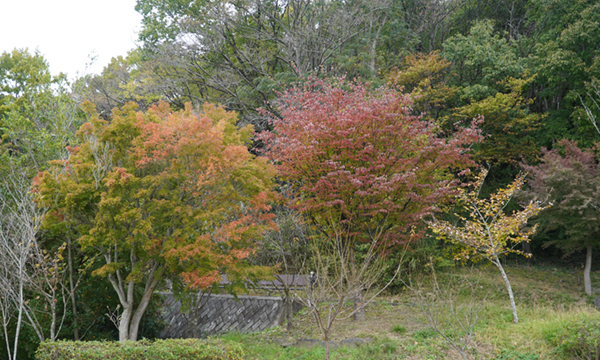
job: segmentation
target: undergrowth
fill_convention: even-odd
[[[494,268],[458,268],[441,271],[437,274],[439,282],[447,282],[459,277],[477,278],[481,290],[481,299],[485,299],[485,305],[479,313],[480,319],[475,328],[472,344],[467,351],[469,359],[526,360],[552,359],[556,360],[585,358],[600,352],[600,313],[589,305],[594,301],[583,293],[583,285],[578,282],[579,272],[551,267],[534,267],[514,266],[508,265],[507,272],[513,284],[520,320],[519,324],[513,324],[507,293],[500,277]],[[412,292],[399,290],[397,294],[388,294],[380,297],[366,308],[367,321],[355,322],[349,319],[338,322],[333,332],[333,341],[352,338],[368,338],[373,340],[356,348],[344,347],[332,349],[332,359],[459,359],[458,354],[437,332],[428,325],[419,311]],[[307,311],[303,310],[295,318],[295,328],[288,333],[284,326],[255,334],[228,334],[220,337],[241,343],[245,353],[245,359],[324,359],[323,347],[305,348],[289,346],[300,339],[320,339],[320,335]],[[427,286],[430,274],[419,274],[418,280]],[[454,333],[448,324],[439,326],[443,334]],[[469,294],[459,290],[457,301],[465,301]],[[287,344],[286,348],[281,345],[282,341]]]

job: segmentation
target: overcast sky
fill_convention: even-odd
[[[96,59],[92,66],[88,69],[86,73],[100,73],[113,56],[124,55],[136,46],[137,34],[141,25],[141,16],[134,10],[136,0],[0,0],[0,53],[9,52],[16,48],[28,48],[32,53],[37,49],[49,63],[51,72],[56,75],[60,72],[67,73],[71,79],[86,72],[86,66],[89,62],[89,55],[95,55]]]

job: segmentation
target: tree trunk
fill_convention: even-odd
[[[330,360],[330,353],[329,340],[329,336],[327,332],[324,337],[325,345],[326,356],[326,360]]]
[[[291,331],[294,327],[294,304],[292,300],[291,293],[290,289],[286,286],[284,289],[285,293],[285,315],[287,322],[287,332]]]
[[[152,279],[152,278],[147,281],[151,281],[150,285],[146,289],[144,294],[131,320],[129,327],[129,340],[136,341],[138,336],[139,326],[144,313],[151,299],[153,293],[155,289],[158,284],[158,279]]]
[[[132,309],[133,305],[131,303],[124,306],[121,316],[119,324],[119,341],[122,342],[129,340],[129,328],[130,322],[132,315]]]
[[[359,291],[355,296],[353,300],[354,300],[354,305],[355,311],[353,315],[353,319],[356,321],[365,321],[366,318],[364,310],[364,301],[362,291]]]
[[[10,321],[10,317],[11,315],[6,312],[7,310],[3,302],[2,307],[2,320],[3,330],[8,358],[6,359],[11,360],[12,360],[12,357],[10,345],[10,341],[8,331],[8,325]]]
[[[22,315],[24,310],[23,307],[24,298],[23,289],[23,284],[22,275],[19,281],[19,306],[17,322],[14,342],[13,355],[12,359],[15,360],[17,359],[18,340],[19,338],[20,331],[22,320]],[[10,348],[9,351],[10,353]]]
[[[70,237],[67,238],[68,244],[68,262],[69,272],[70,294],[72,304],[73,322],[73,333],[75,342],[80,340],[78,320],[77,318],[78,316],[76,302],[75,285],[73,281],[73,271],[72,246],[72,242]]]
[[[496,255],[495,259],[493,259],[493,263],[500,269],[501,273],[506,285],[510,300],[512,311],[513,319],[513,323],[518,323],[518,319],[517,310],[511,285],[507,276],[500,261]]]
[[[592,246],[591,244],[587,244],[586,249],[586,262],[584,270],[584,283],[585,291],[587,295],[592,295],[591,276],[590,277],[592,262]]]
[[[135,341],[137,340],[139,325],[142,317],[150,301],[152,295],[161,277],[155,275],[159,265],[155,263],[148,276],[145,287],[144,294],[140,300],[138,307],[134,310],[134,292],[135,282],[130,280],[127,284],[127,290],[125,290],[119,269],[113,274],[109,274],[108,278],[118,295],[123,311],[118,325],[119,331],[119,341],[122,342],[130,340]],[[132,268],[135,267],[136,260],[132,254]]]
[[[50,305],[51,309],[51,316],[50,337],[50,341],[55,341],[56,339],[56,331],[57,319],[56,304],[53,300]],[[55,297],[52,299],[56,299]]]

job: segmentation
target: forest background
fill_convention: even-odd
[[[200,114],[218,123],[223,142],[234,154],[214,151],[213,159],[247,158],[242,175],[233,171],[231,177],[241,176],[249,187],[226,198],[236,205],[236,197],[255,197],[256,218],[244,220],[264,227],[238,232],[237,255],[221,253],[220,262],[209,265],[214,282],[195,282],[203,289],[219,280],[214,272],[233,262],[241,266],[228,268],[233,280],[231,292],[247,277],[258,276],[281,259],[271,257],[259,235],[272,222],[283,224],[299,215],[284,203],[275,203],[271,189],[286,197],[285,183],[267,178],[274,173],[260,157],[264,143],[252,140],[251,128],[258,133],[274,129],[271,120],[284,118],[282,96],[289,87],[307,82],[312,76],[334,84],[340,77],[363,84],[368,95],[385,88],[411,95],[410,113],[437,126],[439,138],[449,138],[481,115],[483,119],[478,125],[484,139],[470,147],[471,160],[489,169],[483,195],[510,184],[524,166],[534,177],[528,195],[541,197],[552,187],[556,206],[535,218],[541,229],[522,250],[537,259],[558,260],[567,254],[579,266],[585,260],[577,254],[584,249],[588,274],[593,252],[600,244],[597,209],[599,184],[595,143],[600,139],[594,120],[598,114],[600,67],[600,3],[590,0],[471,0],[233,1],[139,0],[135,9],[144,16],[139,48],[112,60],[99,75],[86,75],[70,83],[64,75],[52,76],[43,55],[22,48],[0,55],[1,219],[3,234],[20,234],[30,242],[3,240],[3,252],[26,276],[14,277],[2,287],[21,290],[10,294],[22,306],[19,319],[3,315],[6,345],[16,355],[17,344],[29,357],[44,338],[115,339],[124,333],[106,315],[129,301],[138,306],[143,295],[153,291],[165,277],[154,278],[156,255],[150,247],[125,266],[89,250],[103,247],[85,234],[94,229],[105,237],[118,236],[92,222],[97,213],[86,206],[102,196],[93,183],[67,182],[45,209],[57,208],[42,220],[39,200],[29,189],[41,172],[54,173],[76,154],[83,166],[88,159],[110,166],[101,144],[115,143],[113,149],[123,146],[119,168],[135,168],[158,140],[146,132],[164,133],[168,128],[140,131],[147,136],[145,144],[131,140],[142,135],[129,132],[144,113],[147,128],[152,128],[153,115],[184,126],[168,114]],[[427,233],[408,253],[422,266],[432,257],[443,263],[450,248]],[[145,315],[138,320],[141,335],[152,338],[160,327],[156,304],[149,302]],[[134,193],[145,180],[137,187],[114,187],[109,191],[114,201],[143,201]],[[175,259],[190,259],[189,248],[178,248],[164,270],[183,275],[188,269],[174,267]],[[195,211],[207,203],[195,204],[191,195],[180,203],[145,212],[178,212],[184,204]],[[130,300],[118,272],[128,270],[130,281],[145,284]],[[164,222],[160,231],[171,235],[190,219],[178,215],[179,226]],[[240,218],[216,206],[201,217]],[[147,182],[163,189],[179,180],[154,177]],[[134,216],[106,207],[105,216]],[[14,310],[3,296],[3,314]],[[97,124],[91,129],[76,132],[85,123]],[[205,103],[221,104],[225,110],[205,107]],[[137,221],[141,238],[147,229]],[[197,258],[195,267],[205,265],[205,259]],[[505,211],[520,207],[514,200]],[[220,192],[214,192],[210,201],[218,201]],[[20,228],[8,228],[14,223],[28,224]],[[128,154],[125,142],[136,149]],[[16,268],[2,268],[8,275]],[[146,175],[157,175],[154,167]],[[204,252],[213,246],[206,241]]]

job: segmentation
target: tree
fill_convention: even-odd
[[[530,173],[532,178],[529,189],[526,194],[530,197],[541,197],[551,195],[555,202],[554,206],[544,211],[537,221],[543,234],[553,234],[553,240],[546,242],[545,246],[553,245],[564,251],[567,256],[575,251],[586,249],[586,261],[584,271],[584,283],[585,291],[588,295],[592,294],[591,279],[590,275],[593,249],[599,245],[600,225],[597,218],[600,214],[600,174],[595,156],[592,150],[581,150],[574,141],[562,140],[552,150],[542,149],[542,155],[540,164],[534,166],[530,165],[523,165],[524,169]],[[564,230],[564,236],[560,236],[556,230]]]
[[[266,119],[255,111],[260,107],[267,107],[272,113],[269,102],[275,98],[275,90],[280,90],[303,74],[335,70],[336,64],[333,60],[347,43],[370,29],[377,29],[382,19],[381,14],[389,5],[389,1],[378,1],[326,2],[305,0],[232,2],[138,0],[136,8],[143,16],[143,28],[139,36],[148,51],[146,55],[156,66],[156,76],[161,78],[162,93],[177,95],[169,98],[172,103],[214,101],[241,113],[244,121],[252,123],[259,132],[267,127]]]
[[[465,206],[469,212],[468,217],[457,215],[460,221],[459,225],[446,221],[434,219],[427,222],[434,233],[445,240],[463,247],[456,256],[457,260],[464,260],[482,258],[489,261],[499,269],[506,286],[512,308],[513,322],[518,323],[517,311],[511,285],[501,262],[501,256],[511,253],[530,255],[514,248],[524,242],[528,242],[531,235],[535,233],[537,226],[525,228],[529,219],[544,209],[538,200],[532,201],[523,209],[508,215],[503,212],[505,208],[514,196],[522,187],[525,181],[525,175],[521,174],[508,186],[491,195],[489,199],[480,199],[479,195],[488,171],[484,169],[477,177],[472,190],[460,189],[458,197],[460,204]]]
[[[439,201],[449,200],[457,183],[453,172],[473,164],[463,147],[480,139],[475,124],[468,128],[458,129],[454,135],[444,138],[431,123],[409,115],[411,101],[409,97],[389,89],[369,90],[361,84],[352,84],[340,78],[335,85],[313,79],[304,84],[294,87],[282,95],[279,108],[282,119],[272,118],[273,131],[261,134],[258,138],[265,142],[267,155],[276,163],[279,175],[293,186],[296,200],[294,207],[308,217],[328,238],[334,236],[330,224],[338,224],[359,242],[369,242],[377,238],[385,249],[419,237],[410,234],[420,223],[422,217],[437,210]]]
[[[477,101],[496,94],[500,90],[506,87],[502,82],[507,78],[519,78],[527,71],[523,61],[517,56],[514,44],[494,33],[492,21],[481,21],[474,24],[470,29],[468,35],[458,34],[448,39],[444,44],[443,57],[452,63],[452,76],[449,83],[463,88],[463,97],[468,100]]]
[[[2,240],[4,271],[15,278],[6,278],[4,291],[15,296],[5,296],[6,304],[13,303],[7,309],[5,320],[9,320],[14,310],[17,324],[14,331],[15,341],[12,351],[16,355],[22,323],[29,325],[41,342],[45,339],[55,340],[58,336],[67,313],[64,308],[69,300],[63,294],[66,284],[61,256],[62,242],[47,238],[39,228],[46,210],[34,202],[34,197],[31,193],[31,180],[38,172],[47,168],[49,160],[66,158],[65,145],[72,141],[80,119],[79,107],[70,96],[69,84],[65,75],[52,76],[47,62],[40,53],[31,53],[26,49],[16,49],[11,52],[5,52],[0,55],[0,201],[0,224],[4,232]],[[73,297],[72,307],[77,309]],[[5,321],[3,325],[8,326],[10,321]],[[7,342],[9,334],[5,331]]]
[[[504,82],[510,90],[505,93],[499,91],[494,95],[452,110],[452,114],[444,120],[449,121],[467,121],[478,115],[484,118],[480,126],[484,140],[474,148],[474,159],[481,163],[485,162],[496,165],[509,165],[516,166],[519,161],[532,159],[537,155],[539,147],[536,140],[537,130],[541,127],[543,115],[529,112],[527,101],[522,95],[524,87],[534,79],[525,80],[509,78]]]
[[[79,146],[71,147],[69,160],[54,162],[52,170],[42,173],[35,183],[41,201],[47,203],[50,212],[46,224],[68,222],[76,226],[79,236],[78,241],[84,250],[94,252],[104,259],[104,265],[93,271],[94,275],[107,277],[118,296],[122,311],[119,322],[119,341],[137,340],[139,324],[157,286],[165,278],[183,282],[186,289],[204,290],[220,282],[221,274],[227,274],[230,284],[229,291],[235,291],[250,277],[263,273],[268,269],[248,265],[246,259],[253,253],[254,239],[270,226],[269,201],[273,199],[270,179],[274,172],[265,159],[250,155],[247,148],[252,132],[251,125],[240,129],[235,126],[236,114],[212,105],[205,105],[201,112],[194,112],[189,104],[184,111],[173,112],[166,103],[151,107],[146,113],[136,112],[133,103],[121,109],[114,109],[110,124],[103,120],[92,109],[88,109],[89,120],[78,132]],[[144,290],[141,299],[134,299],[135,288],[140,284]]]
[[[32,178],[37,172],[46,168],[48,161],[60,158],[66,158],[65,146],[72,140],[76,129],[79,125],[78,106],[69,96],[69,85],[64,75],[51,76],[48,63],[40,53],[30,54],[28,50],[16,49],[10,53],[5,52],[0,55],[0,137],[0,155],[9,155],[13,161],[13,165],[19,166],[30,173]]]
[[[158,91],[157,86],[153,81],[155,77],[148,73],[152,71],[152,63],[144,60],[141,49],[137,48],[129,52],[126,57],[120,56],[114,58],[105,66],[100,75],[87,75],[78,79],[73,86],[74,96],[81,102],[88,100],[95,104],[98,112],[105,118],[110,117],[112,108],[124,106],[128,102],[135,102],[140,110],[146,110],[149,105],[163,99],[152,91]]]
[[[431,123],[409,115],[410,98],[395,91],[383,88],[369,93],[363,85],[349,83],[342,79],[333,79],[336,85],[313,79],[309,79],[305,84],[292,88],[281,96],[279,109],[282,119],[272,118],[273,132],[263,132],[258,138],[265,142],[267,155],[276,163],[280,177],[291,184],[296,208],[320,231],[322,241],[335,243],[351,254],[333,257],[336,262],[353,262],[355,252],[359,252],[363,246],[379,255],[395,247],[401,247],[418,238],[421,233],[417,228],[421,217],[436,210],[438,203],[448,199],[456,182],[451,171],[472,164],[463,146],[477,140],[479,136],[474,124],[469,128],[459,130],[449,139],[440,138]],[[362,293],[354,288],[336,289],[332,284],[327,291],[334,291],[338,300],[340,291],[353,294],[355,306],[354,317],[358,321],[364,318],[364,302]],[[352,274],[354,283],[361,282],[359,270]],[[322,329],[330,329],[335,317]],[[343,269],[345,264],[337,263],[333,265]],[[334,278],[331,283],[347,280]],[[362,280],[369,282],[370,276]]]
[[[37,245],[36,240],[43,216],[43,211],[36,206],[34,198],[22,182],[29,182],[27,177],[17,173],[9,179],[4,179],[4,183],[0,190],[0,265],[4,276],[0,293],[2,300],[3,330],[9,359],[17,360],[20,331],[25,317],[29,314],[27,307],[27,287],[30,277],[28,271],[30,266],[35,266],[30,260]],[[13,345],[11,350],[8,328],[11,319],[16,312],[16,326]],[[12,185],[9,189],[8,184]]]
[[[441,124],[441,118],[448,115],[448,111],[454,107],[457,107],[457,103],[460,92],[458,87],[448,85],[452,63],[442,58],[437,50],[428,54],[424,54],[420,53],[412,55],[406,56],[399,68],[389,73],[387,77],[389,83],[402,88],[405,91],[411,94],[413,98],[413,104],[412,108],[415,115],[421,115],[428,120],[437,124]]]
[[[364,311],[365,306],[369,303],[395,279],[390,280],[382,289],[376,290],[367,301],[362,300],[362,293],[371,290],[376,284],[385,270],[385,259],[380,255],[378,238],[373,239],[370,244],[366,245],[367,250],[360,253],[354,248],[355,240],[347,237],[354,237],[345,231],[344,227],[339,224],[330,224],[334,235],[325,241],[319,236],[315,236],[310,242],[309,247],[311,254],[308,265],[314,270],[309,277],[306,277],[307,283],[302,291],[295,291],[295,296],[308,310],[321,332],[325,343],[326,359],[330,360],[329,341],[336,321],[344,318],[348,318]],[[361,298],[361,303],[357,304],[352,308],[347,307],[347,302]],[[401,269],[398,265],[394,278]]]

